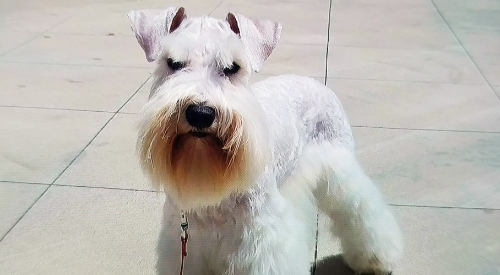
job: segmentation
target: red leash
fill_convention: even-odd
[[[181,211],[181,231],[182,229],[181,238],[181,262],[180,271],[179,275],[183,275],[184,261],[184,260],[187,255],[187,245],[188,237],[189,237],[187,232],[188,226],[187,218],[184,213],[185,212]]]

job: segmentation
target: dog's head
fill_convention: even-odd
[[[248,88],[248,80],[252,71],[258,71],[275,47],[280,35],[281,25],[272,21],[250,19],[238,14],[229,13],[225,21],[207,17],[187,18],[183,8],[170,8],[166,10],[143,10],[130,12],[129,17],[138,41],[150,62],[157,61],[158,65],[149,100],[142,110],[138,142],[138,148],[143,169],[157,187],[164,188],[181,208],[192,208],[217,204],[231,193],[244,191],[249,188],[267,165],[269,150],[269,139],[266,119],[260,106]]]

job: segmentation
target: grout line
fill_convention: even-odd
[[[153,76],[153,74],[151,74],[139,87],[122,105],[115,113],[115,115],[120,112],[133,97],[139,92],[142,88]]]
[[[219,4],[207,15],[210,16],[211,16],[214,11],[221,6],[224,1],[225,0],[221,0]]]
[[[150,75],[129,99],[119,108],[101,128],[94,136],[74,158],[70,162],[53,181],[49,184],[47,184],[47,188],[42,193],[31,205],[13,225],[9,229],[2,237],[0,240],[0,243],[7,236],[32,208],[43,196],[54,184],[62,175],[74,162],[90,145],[95,139],[104,129],[116,115],[131,99],[147,82],[151,77]]]
[[[472,86],[484,86],[484,84],[479,84],[459,83],[446,82],[432,81],[422,81],[402,80],[382,79],[376,79],[364,78],[366,79],[359,78],[355,78],[335,77],[328,77],[328,79],[335,80],[342,80],[363,81],[368,81],[389,82],[404,83],[425,84],[432,84],[451,85]]]
[[[500,134],[500,132],[496,131],[486,131],[466,130],[462,130],[442,129],[436,129],[416,128],[392,127],[378,126],[373,126],[355,125],[351,125],[352,128],[363,128],[378,129],[399,130],[423,131],[440,132],[444,132],[465,133],[469,133],[490,134]]]
[[[325,63],[325,70],[324,81],[324,85],[327,85],[328,73],[328,62],[329,52],[330,34],[331,16],[332,0],[330,0],[328,14],[327,36],[326,50]],[[315,261],[316,263],[316,259],[315,257]]]
[[[332,0],[330,0],[329,3],[328,15],[327,36],[326,50],[325,59],[325,71],[324,80],[323,78],[324,85],[327,85],[328,73],[328,60],[329,52],[330,34],[331,16]],[[311,269],[311,274],[314,275],[316,274],[317,263],[318,259],[318,241],[319,231],[319,210],[318,208],[316,219],[316,233],[315,237],[314,258],[313,265]]]
[[[495,211],[500,211],[500,209],[499,208],[479,207],[472,207],[452,206],[441,206],[423,205],[403,204],[401,204],[389,203],[390,206],[399,207],[406,207],[421,208],[425,208],[444,209],[451,209],[470,210],[476,210]]]
[[[83,109],[76,109],[66,108],[48,107],[28,106],[24,106],[6,105],[0,105],[0,108],[15,108],[32,109],[51,110],[71,111],[86,112],[104,113],[108,113],[112,114],[116,112],[110,111],[97,110]]]
[[[127,191],[140,192],[153,193],[157,193],[162,194],[162,192],[160,191],[149,190],[143,189],[126,188],[114,187],[93,186],[78,185],[58,184],[55,183],[51,186],[66,187],[82,188],[87,189],[97,189],[110,190]]]
[[[47,184],[46,186],[47,186],[46,188],[38,197],[26,210],[17,220],[7,231],[0,239],[0,244],[5,238],[17,225],[32,208],[41,198],[50,188],[52,186]]]
[[[458,83],[447,82],[429,81],[419,81],[403,80],[381,79],[370,79],[354,78],[332,77],[328,77],[327,75],[326,80],[342,80],[361,81],[365,81],[388,82],[401,83],[424,84],[434,84],[449,85],[472,86],[484,86],[484,84],[480,84]],[[281,74],[257,73],[259,74],[252,74],[254,75],[267,76],[267,77],[283,75]],[[325,76],[316,76],[306,75],[307,77],[314,78],[325,78]]]
[[[8,180],[0,180],[0,183],[9,183],[20,184],[24,184],[41,185],[50,185],[50,183],[33,182],[16,181]]]
[[[147,67],[123,66],[117,65],[105,65],[83,64],[79,64],[63,63],[59,63],[37,62],[17,61],[5,60],[0,60],[0,63],[7,64],[23,64],[38,65],[42,65],[63,66],[79,67],[100,68],[113,68],[132,69],[136,69],[149,70],[153,71],[154,69],[155,68]]]
[[[434,0],[431,0],[431,2],[443,21],[447,26],[448,28],[462,48],[463,50],[467,55],[477,70],[481,75],[483,79],[495,96],[500,100],[500,95],[496,93],[491,84],[484,75],[483,73],[471,56],[469,52],[467,51],[458,37],[444,17],[441,12],[437,7],[434,2]]]

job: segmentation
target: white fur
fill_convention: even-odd
[[[316,211],[317,207],[333,220],[332,233],[340,238],[345,261],[357,272],[373,272],[384,275],[393,269],[403,250],[403,239],[397,224],[375,185],[365,174],[355,158],[353,138],[347,117],[338,99],[330,89],[310,78],[288,75],[269,78],[250,87],[247,85],[251,70],[250,62],[243,49],[247,46],[232,33],[227,22],[206,17],[184,20],[178,29],[166,36],[150,99],[142,111],[138,144],[142,146],[145,134],[160,112],[176,117],[167,121],[181,133],[189,132],[190,128],[183,116],[184,102],[195,103],[204,102],[217,109],[218,117],[208,131],[218,133],[231,122],[230,115],[234,110],[243,116],[242,129],[242,143],[251,173],[238,178],[224,192],[208,191],[187,196],[167,181],[156,183],[165,187],[167,195],[164,212],[164,223],[159,243],[158,274],[178,275],[181,256],[179,218],[180,209],[187,211],[190,235],[184,273],[188,275],[209,274],[240,275],[305,275],[310,273],[311,259],[315,242]],[[177,72],[171,72],[164,61],[169,57],[187,62],[187,67]],[[234,61],[242,67],[238,74],[226,77],[219,72]],[[146,161],[144,165],[155,165]]]

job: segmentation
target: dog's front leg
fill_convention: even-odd
[[[241,241],[235,253],[229,257],[230,261],[229,268],[226,274],[235,275],[303,275],[310,274],[311,260],[309,256],[311,243],[309,239],[306,235],[307,228],[303,221],[299,219],[291,206],[283,197],[276,192],[268,197],[268,201],[262,205],[262,208],[254,212],[243,228],[241,234]]]
[[[351,268],[360,273],[389,274],[400,257],[403,249],[403,238],[394,216],[390,211],[379,190],[363,171],[351,151],[341,148],[336,148],[329,151],[325,150],[330,158],[325,164],[325,181],[319,184],[315,192],[318,199],[318,205],[333,221],[333,233],[340,237],[344,260]]]

